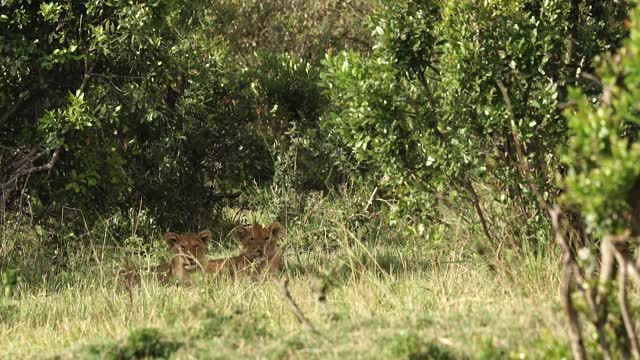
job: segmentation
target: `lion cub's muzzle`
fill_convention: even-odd
[[[252,261],[254,260],[262,257],[264,252],[263,251],[262,249],[250,249],[246,250],[244,255],[248,260]]]
[[[183,263],[183,268],[188,271],[195,271],[198,267],[198,263],[196,259],[193,255],[187,253],[182,255]]]

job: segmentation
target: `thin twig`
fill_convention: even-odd
[[[299,322],[303,324],[307,329],[315,333],[319,333],[318,332],[313,325],[304,315],[301,310],[294,301],[289,291],[288,286],[289,280],[290,279],[286,278],[280,281],[273,279],[274,282],[278,287],[281,294],[286,301],[288,306]]]
[[[599,85],[603,84],[602,83],[601,79],[594,75],[583,70],[582,70],[580,74],[581,77],[594,82],[598,84]]]
[[[379,188],[376,186],[371,194],[371,195],[364,209],[363,208],[363,213],[367,213],[375,198],[378,192]]]
[[[488,223],[485,216],[484,217],[484,212],[480,204],[480,198],[472,184],[470,180],[465,180],[463,185],[469,194],[473,206],[479,219],[484,233],[487,238],[488,242],[487,244],[490,249],[495,250],[492,244],[494,243],[493,238],[490,233]],[[514,249],[517,249],[517,245],[516,247],[513,243]]]

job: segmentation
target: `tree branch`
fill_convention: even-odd
[[[511,100],[509,96],[506,88],[502,82],[498,79],[497,84],[501,92],[509,114],[512,135],[516,151],[520,169],[530,184],[530,187],[534,194],[541,208],[546,212],[550,212],[550,207],[540,192],[538,188],[526,158],[522,144],[520,142],[520,135],[516,125],[516,119]]]
[[[28,168],[24,169],[20,169],[14,173],[14,178],[25,174],[30,174],[35,172],[48,171],[54,166],[58,159],[61,151],[61,147],[59,147],[54,150],[54,152],[52,156],[48,163],[40,166],[35,166]],[[45,153],[37,153],[34,159],[30,160],[31,162],[41,157]]]
[[[471,201],[478,216],[484,233],[490,243],[493,243],[493,238],[489,230],[488,223],[484,215],[484,212],[480,204],[480,200],[479,196],[475,190],[470,180],[464,180],[463,184],[464,188],[468,191],[471,198]],[[493,250],[493,245],[488,246]]]
[[[15,103],[4,113],[0,117],[0,125],[1,125],[17,112],[25,101],[29,98],[31,93],[27,91],[19,96]]]
[[[423,87],[426,93],[429,104],[434,117],[432,121],[432,129],[438,140],[443,141],[445,140],[444,136],[438,128],[438,121],[436,118],[436,103],[435,98],[431,90],[428,85],[428,83],[425,77],[423,72],[419,71],[417,73],[417,77],[419,81]]]
[[[628,230],[619,235],[608,235],[603,238],[603,242],[602,249],[610,254],[603,254],[603,259],[605,256],[616,259],[618,267],[619,290],[618,297],[618,302],[620,307],[620,311],[631,348],[631,352],[635,360],[640,360],[640,349],[638,343],[637,333],[630,315],[628,307],[626,286],[627,284],[627,275],[629,272],[629,268],[628,264],[633,264],[623,252],[628,246],[631,232]],[[606,286],[606,284],[599,284],[602,286]]]
[[[91,50],[90,48],[87,48],[85,52],[84,63],[84,74],[81,85],[80,86],[78,90],[80,93],[84,93],[86,89],[86,87],[95,67],[95,64],[89,65],[89,57]]]
[[[631,347],[631,350],[634,360],[640,360],[640,351],[638,345],[638,341],[637,334],[630,316],[627,302],[626,289],[627,270],[625,266],[626,260],[616,251],[616,256],[619,266],[619,291],[618,300],[623,321]]]
[[[577,271],[575,261],[568,243],[565,238],[563,228],[560,223],[560,209],[555,205],[549,212],[555,232],[556,240],[562,248],[563,256],[561,282],[561,289],[563,306],[567,315],[569,322],[569,337],[573,358],[577,360],[585,360],[587,356],[581,331],[579,316],[573,302],[571,295],[572,291],[571,286],[573,272]]]

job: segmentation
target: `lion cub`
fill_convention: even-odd
[[[208,268],[209,260],[207,254],[208,245],[211,239],[211,232],[208,230],[204,230],[198,233],[180,233],[168,232],[162,237],[170,248],[172,255],[169,263],[164,263],[155,268],[155,272],[164,273],[176,280],[187,283],[190,283],[190,273],[198,271],[204,271]]]
[[[282,226],[276,220],[271,224],[264,227],[261,225],[245,226],[236,228],[234,234],[241,244],[243,249],[241,254],[234,257],[210,260],[207,269],[207,273],[213,273],[220,274],[225,273],[236,276],[241,275],[268,273],[272,275],[277,273],[281,267],[282,261],[282,256],[277,243],[278,238],[282,230]]]
[[[160,280],[164,282],[172,279],[186,283],[190,283],[190,273],[197,271],[206,271],[208,264],[207,248],[211,238],[211,232],[208,230],[204,230],[198,233],[180,233],[168,232],[162,237],[171,250],[172,255],[169,261],[149,269],[145,269],[135,265],[124,268],[117,272],[117,276],[124,287],[129,288],[140,283],[140,273],[145,270],[149,270]]]
[[[283,227],[276,221],[265,227],[259,225],[239,227],[233,232],[242,245],[242,250],[240,254],[233,257],[210,260],[207,255],[208,246],[211,239],[211,233],[208,229],[197,233],[182,233],[168,232],[163,237],[172,254],[170,260],[155,267],[151,270],[163,281],[173,279],[187,284],[191,282],[190,273],[201,271],[206,274],[215,274],[219,275],[226,274],[235,276],[250,275],[266,272],[273,275],[281,268],[282,256],[276,243]],[[134,269],[124,269],[117,274],[127,286],[139,281],[139,272]]]

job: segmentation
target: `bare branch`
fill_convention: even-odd
[[[371,195],[364,209],[363,208],[363,213],[367,213],[375,198],[378,192],[379,188],[376,186],[371,194]]]
[[[38,152],[40,148],[39,146],[34,146],[26,155],[18,157],[11,165],[12,170],[13,169],[18,169],[28,162],[31,162],[35,160],[34,157]]]
[[[578,270],[569,245],[564,235],[564,229],[560,223],[560,209],[556,206],[549,210],[555,233],[556,240],[563,250],[563,256],[561,282],[561,290],[563,306],[567,315],[569,322],[569,336],[573,357],[575,360],[585,360],[587,356],[582,335],[579,316],[573,302],[571,295],[572,291],[571,286],[573,272]]]
[[[606,337],[606,333],[604,328],[607,320],[608,296],[609,287],[608,286],[613,279],[615,272],[615,259],[612,251],[610,242],[606,241],[601,241],[601,264],[599,281],[596,289],[587,289],[583,290],[591,312],[596,318],[592,321],[596,329],[598,336],[598,342],[600,349],[603,353],[605,360],[612,359],[610,348]]]
[[[631,348],[632,354],[635,360],[640,360],[640,349],[638,343],[637,333],[629,313],[626,292],[627,275],[629,271],[629,265],[634,263],[623,254],[624,249],[628,247],[631,232],[628,230],[619,235],[608,235],[603,238],[603,251],[607,250],[611,253],[607,257],[614,257],[618,265],[619,290],[618,297],[618,302],[620,306],[620,310]]]
[[[56,148],[48,163],[38,166],[33,166],[34,161],[41,158],[46,152],[38,152],[39,147],[34,147],[26,154],[15,161],[12,166],[13,172],[3,179],[0,180],[5,182],[0,184],[0,223],[5,219],[1,217],[5,210],[7,205],[11,200],[16,192],[20,191],[21,195],[21,201],[26,189],[26,181],[22,189],[19,189],[19,181],[22,176],[27,175],[27,180],[32,173],[47,171],[51,169],[59,158],[61,150],[61,147]]]
[[[4,113],[0,117],[0,125],[1,125],[17,112],[25,101],[29,98],[31,93],[30,92],[26,92],[22,94],[21,94],[12,106]]]
[[[53,168],[54,165],[57,161],[59,157],[61,151],[61,147],[55,148],[55,150],[49,162],[45,164],[40,166],[36,166],[24,169],[19,169],[12,175],[11,179],[4,183],[1,187],[5,187],[10,185],[10,184],[15,182],[19,176],[36,172],[47,171]],[[32,161],[41,157],[43,153],[39,153],[34,156],[34,159],[28,160],[32,162]]]
[[[580,75],[581,77],[594,82],[598,84],[599,85],[603,84],[602,83],[601,79],[594,75],[590,73],[583,71],[581,71]]]
[[[536,185],[535,180],[532,173],[526,158],[523,147],[520,141],[520,135],[516,125],[516,119],[511,100],[509,96],[506,88],[502,82],[498,79],[497,84],[501,92],[511,120],[511,129],[520,169],[530,183],[530,187],[543,211],[550,212],[550,207],[540,192],[540,191]]]
[[[640,360],[640,351],[638,347],[638,338],[632,321],[631,320],[628,308],[626,293],[626,281],[627,271],[625,266],[624,268],[625,261],[619,253],[616,253],[616,257],[620,266],[619,275],[619,293],[618,300],[620,307],[621,314],[631,347],[632,354],[635,360]]]
[[[274,283],[278,286],[281,294],[286,301],[288,305],[292,312],[298,320],[301,323],[309,330],[317,334],[317,331],[313,325],[304,315],[300,309],[294,301],[289,291],[288,286],[289,279],[286,278],[281,281],[274,279]]]
[[[636,266],[632,262],[628,262],[626,266],[627,271],[631,278],[631,279],[637,284],[635,285],[640,287],[640,272]]]
[[[478,216],[484,233],[490,243],[493,243],[493,238],[490,233],[488,223],[485,216],[484,217],[484,212],[480,204],[480,198],[472,184],[470,180],[465,180],[463,186],[468,191],[471,198],[471,201]],[[489,248],[494,250],[490,244]]]
[[[88,84],[88,81],[92,75],[95,64],[90,65],[89,62],[89,57],[91,50],[90,48],[87,48],[85,52],[84,63],[84,73],[83,77],[82,82],[78,90],[80,93],[84,93]]]
[[[443,141],[445,140],[444,136],[438,128],[438,119],[436,118],[437,110],[437,105],[433,93],[430,88],[426,79],[423,72],[419,71],[417,73],[417,77],[424,89],[432,112],[433,112],[432,127],[432,129],[438,140]]]

